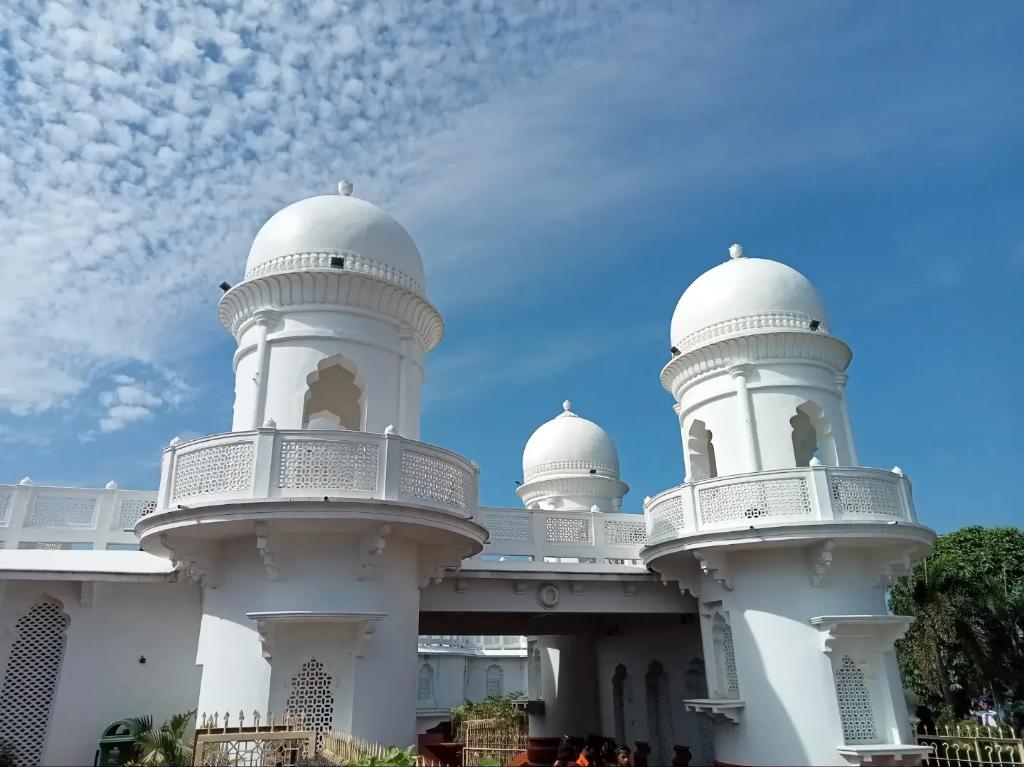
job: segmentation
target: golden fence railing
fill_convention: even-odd
[[[193,767],[304,767],[308,765],[358,765],[387,758],[395,751],[395,746],[387,746],[344,733],[314,729],[302,714],[286,714],[278,717],[273,713],[254,712],[248,717],[241,711],[236,717],[226,712],[200,715],[195,733]],[[437,763],[417,755],[415,759],[416,767],[437,767]]]
[[[929,729],[919,726],[916,735],[917,744],[932,746],[934,753],[925,760],[928,767],[1002,767],[1008,765],[1024,765],[1024,740],[1018,738],[1009,726],[962,725],[940,726]]]

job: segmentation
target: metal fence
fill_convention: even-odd
[[[1001,767],[1005,765],[1024,765],[1024,740],[1015,736],[1011,727],[1003,726],[962,725],[938,726],[929,730],[920,726],[915,736],[918,744],[933,747],[933,753],[925,760],[929,767],[946,767],[952,765],[967,767]]]
[[[262,717],[257,711],[247,720],[241,711],[237,718],[218,714],[202,716],[196,730],[193,757],[193,767],[292,767],[346,765],[361,765],[373,760],[385,760],[395,748],[338,732],[322,732],[304,728],[303,717],[291,714],[277,719],[272,713]],[[437,767],[437,763],[422,757],[415,757],[416,767]]]

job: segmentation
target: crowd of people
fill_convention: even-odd
[[[632,767],[631,754],[630,748],[625,745],[616,745],[605,739],[592,736],[585,741],[581,749],[576,748],[576,742],[572,737],[565,735],[560,739],[557,756],[554,767]]]

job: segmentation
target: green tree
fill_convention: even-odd
[[[175,714],[159,728],[155,727],[151,716],[138,717],[128,720],[132,725],[133,730],[138,731],[138,741],[136,745],[136,754],[133,764],[166,767],[188,767],[192,766],[193,750],[185,741],[189,725],[196,712],[194,710],[186,713]]]
[[[967,712],[972,698],[988,691],[999,704],[1024,697],[1024,531],[1010,527],[986,528],[973,525],[939,537],[931,554],[910,575],[897,581],[889,594],[892,612],[917,618],[896,649],[905,681],[926,703],[943,705],[959,716]]]

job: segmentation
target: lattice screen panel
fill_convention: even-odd
[[[653,511],[652,534],[652,540],[657,540],[667,537],[673,537],[685,529],[685,522],[686,510],[681,495],[675,495],[660,502]]]
[[[514,513],[498,512],[484,515],[484,523],[488,530],[490,541],[507,541],[532,542],[531,519],[529,513]]]
[[[844,739],[847,744],[868,744],[877,742],[877,730],[870,695],[866,685],[863,671],[849,655],[844,655],[839,666],[835,669],[834,675]]]
[[[725,678],[727,690],[727,694],[730,699],[739,699],[739,693],[738,674],[737,670],[732,630],[730,625],[724,624],[722,628],[723,650],[723,663],[725,671]]]
[[[429,702],[433,700],[434,696],[434,669],[427,663],[423,663],[420,668],[418,675],[417,697],[418,701],[425,702]]]
[[[119,504],[116,524],[119,529],[124,529],[133,528],[140,518],[155,511],[156,507],[156,500],[141,498],[127,499],[122,499]]]
[[[402,495],[408,497],[445,505],[461,510],[467,510],[471,501],[472,493],[472,478],[464,468],[454,463],[429,455],[408,449],[403,449],[400,489]]]
[[[96,497],[57,496],[41,495],[36,497],[29,517],[25,524],[26,527],[48,527],[52,528],[71,527],[92,528],[95,522]]]
[[[284,440],[281,447],[278,484],[279,488],[358,490],[372,492],[377,486],[379,455],[378,445],[370,443],[342,442],[332,442],[320,440]]]
[[[491,664],[486,670],[485,674],[486,696],[501,696],[504,692],[504,676],[503,669],[495,664]]]
[[[46,741],[56,685],[59,677],[66,644],[66,630],[70,620],[57,604],[41,601],[15,623],[16,638],[11,647],[0,697],[0,741],[13,745],[15,767],[33,767],[39,764]]]
[[[321,746],[324,733],[328,732],[332,729],[334,713],[333,707],[334,701],[332,689],[333,677],[327,672],[324,664],[315,658],[311,658],[292,679],[291,693],[287,700],[285,713],[300,719],[302,729],[314,731],[317,735],[317,747]]]
[[[546,541],[552,543],[592,543],[589,519],[580,517],[546,517],[545,524]]]
[[[760,480],[699,489],[699,496],[701,520],[707,524],[753,520],[772,517],[802,516],[811,514],[811,507],[807,484],[803,478]]]
[[[175,461],[173,487],[173,497],[177,499],[210,493],[237,491],[247,491],[251,489],[254,447],[250,441],[231,444],[211,446],[194,450],[177,456]]]
[[[641,519],[636,520],[604,520],[604,534],[606,543],[616,545],[642,545],[646,544],[647,539],[645,522]]]
[[[904,516],[896,479],[885,479],[874,477],[856,477],[829,474],[830,491],[835,509],[841,516],[869,514],[890,516],[900,518]]]

